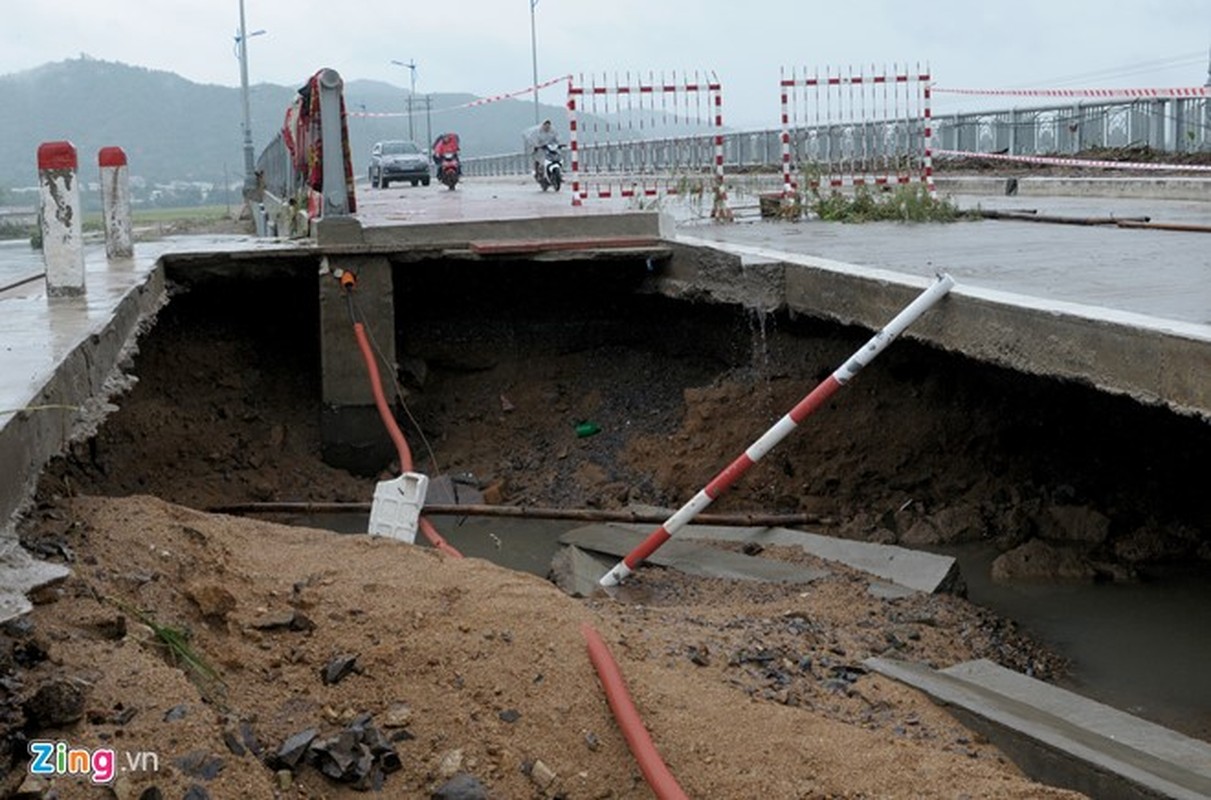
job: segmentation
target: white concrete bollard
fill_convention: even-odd
[[[102,205],[105,230],[106,254],[109,259],[131,258],[133,254],[131,206],[127,160],[124,151],[119,147],[101,147],[98,158],[101,177]]]
[[[85,292],[85,273],[77,150],[69,141],[58,141],[42,143],[38,149],[38,160],[40,191],[40,220],[48,297],[80,295]]]

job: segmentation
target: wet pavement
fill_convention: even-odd
[[[817,257],[843,263],[920,276],[946,271],[960,284],[1041,299],[1123,311],[1204,326],[1211,325],[1211,233],[1185,232],[998,220],[969,221],[946,224],[788,222],[753,220],[726,226],[700,222],[679,222],[677,231],[700,239]],[[1211,225],[1211,204],[1176,201],[1051,197],[959,196],[952,198],[961,209],[1010,210],[1034,209],[1039,214],[1078,217],[1149,217],[1155,222]]]
[[[1211,324],[1211,233],[1058,224],[1003,220],[977,220],[946,224],[784,222],[759,219],[756,193],[773,187],[756,185],[733,191],[729,201],[737,216],[736,224],[719,224],[711,220],[709,199],[673,196],[659,201],[589,196],[573,208],[569,186],[558,192],[543,192],[529,178],[466,178],[454,192],[438,185],[375,190],[359,187],[359,217],[368,228],[493,220],[554,219],[615,214],[655,207],[673,221],[675,233],[695,239],[800,255],[916,276],[930,276],[946,270],[961,284],[1041,299],[1116,310],[1202,326]],[[959,208],[995,211],[1033,211],[1038,214],[1071,217],[1149,218],[1152,222],[1211,225],[1211,204],[1191,201],[1120,198],[957,195],[951,198]]]

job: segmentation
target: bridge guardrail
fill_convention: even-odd
[[[1142,144],[1164,152],[1203,152],[1211,150],[1211,100],[1204,98],[1171,98],[1089,103],[1082,102],[932,116],[934,144],[937,149],[970,152],[1001,152],[1011,155],[1075,154],[1092,147],[1128,147]],[[780,128],[724,131],[723,136],[724,161],[728,172],[781,169]],[[587,173],[592,158],[643,165],[638,174],[676,171],[676,160],[668,156],[680,146],[664,138],[611,143],[607,153],[596,154],[593,144],[580,149]],[[795,126],[788,129],[792,140],[803,142],[813,139],[820,143],[819,160],[826,162],[831,154],[844,152],[842,143],[864,135],[855,125]],[[533,166],[524,153],[515,153],[465,158],[462,164],[467,175],[488,176],[529,174]],[[870,130],[903,122],[875,120],[866,124]],[[687,141],[707,141],[711,137],[678,137]],[[798,153],[809,152],[807,146],[799,146]]]

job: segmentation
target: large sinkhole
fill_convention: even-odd
[[[1211,547],[1205,492],[1211,425],[1080,385],[1006,371],[902,338],[714,504],[717,510],[804,512],[822,519],[815,529],[835,535],[957,553],[973,598],[1017,619],[1072,658],[1076,687],[1204,738],[1211,738],[1211,689],[1205,680]],[[396,331],[372,330],[373,336],[395,336],[403,402],[396,410],[421,470],[475,483],[493,502],[564,507],[680,506],[868,338],[871,332],[805,317],[673,300],[648,292],[649,268],[644,262],[453,262],[430,260],[394,264]],[[173,298],[142,342],[133,368],[138,381],[97,435],[48,467],[42,493],[149,494],[197,508],[258,501],[369,501],[376,479],[325,466],[320,457],[320,390],[316,269],[242,270],[239,281],[172,268]],[[379,478],[396,468],[383,462]]]

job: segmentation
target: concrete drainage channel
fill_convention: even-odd
[[[405,411],[400,417],[421,469],[472,487],[490,503],[574,508],[677,507],[869,336],[868,331],[778,313],[668,299],[651,292],[649,266],[641,262],[499,263],[412,261],[395,265],[396,345]],[[1211,548],[1190,534],[1203,526],[1201,455],[1211,444],[1206,424],[1078,386],[989,367],[902,340],[775,452],[713,510],[807,513],[822,521],[813,530],[842,538],[936,550],[966,542],[994,543],[1004,554],[992,567],[1005,580],[1124,582],[1146,577],[1151,562],[1211,558]],[[98,434],[47,468],[41,496],[69,493],[109,495],[148,494],[195,508],[265,501],[368,501],[376,478],[331,469],[320,462],[316,293],[312,270],[243,268],[238,282],[220,270],[197,274],[180,267],[167,275],[178,288],[134,362],[138,383]],[[523,539],[480,526],[483,556],[540,573],[559,533]],[[44,557],[59,553],[56,537],[34,530],[26,539]],[[452,518],[441,531],[457,547],[463,534]]]

